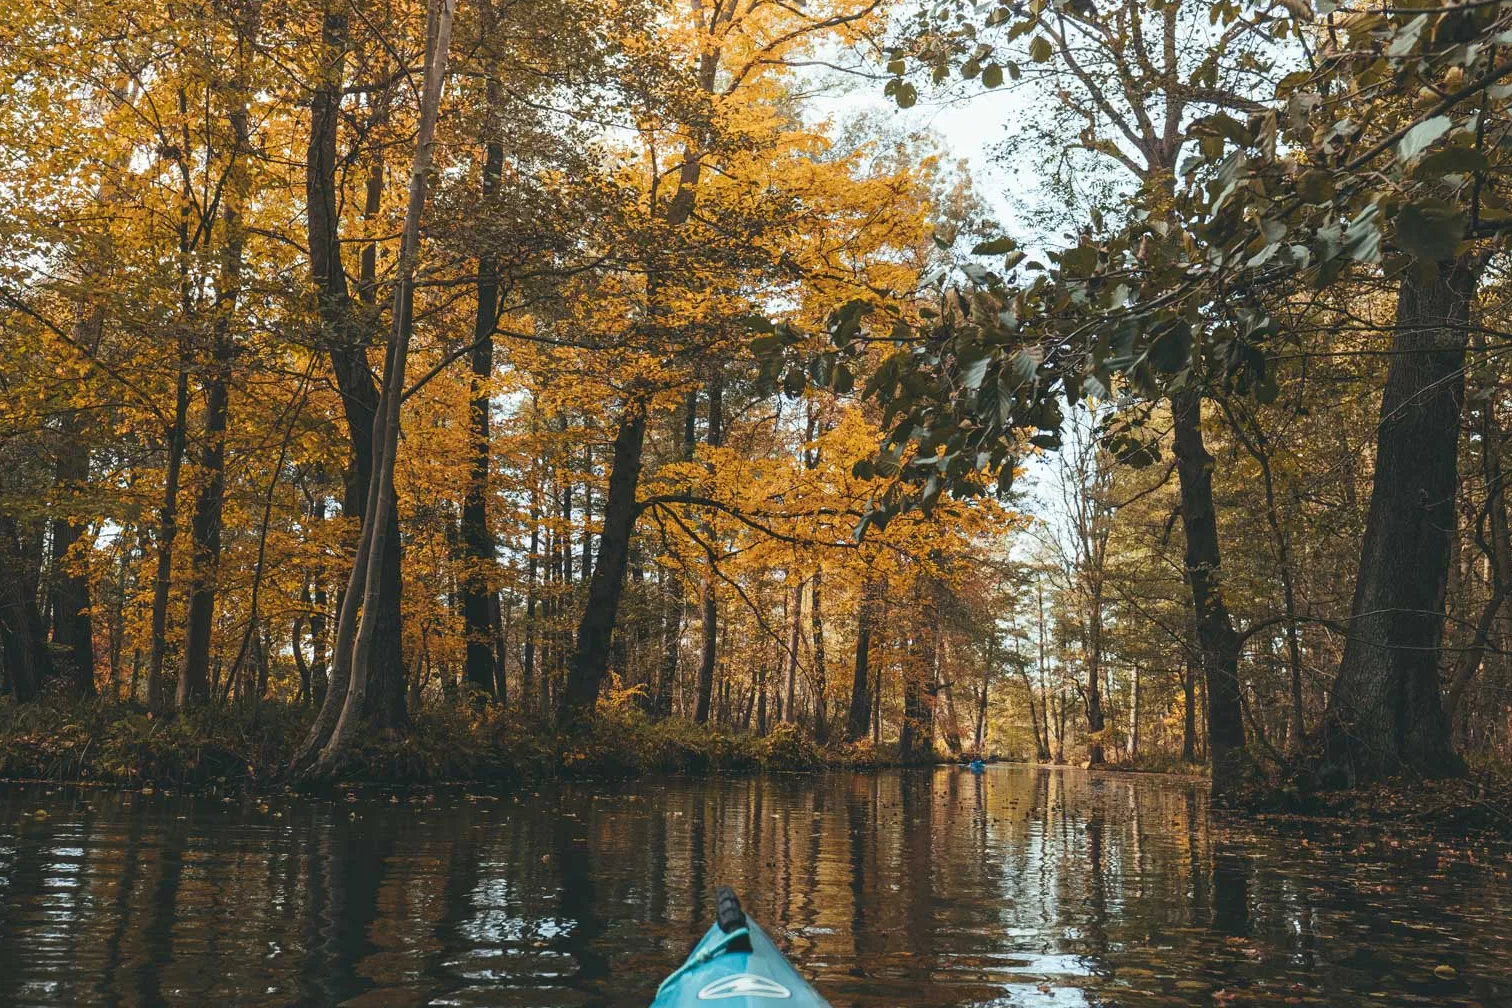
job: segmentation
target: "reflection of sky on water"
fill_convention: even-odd
[[[1341,826],[1285,833],[1208,823],[1200,787],[1172,780],[995,767],[979,777],[952,769],[901,775],[744,778],[590,786],[490,798],[454,792],[430,804],[390,803],[385,793],[334,806],[286,798],[241,801],[13,788],[0,802],[0,1005],[107,1005],[643,1005],[707,924],[716,882],[736,884],[754,914],[839,1008],[1283,1003],[1359,1005],[1422,999],[1435,1004],[1512,1003],[1512,890],[1494,854],[1365,835]]]

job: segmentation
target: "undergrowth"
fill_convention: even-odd
[[[492,703],[419,710],[404,730],[359,736],[343,768],[342,779],[371,783],[426,784],[449,782],[508,783],[560,775],[579,777],[628,777],[642,774],[783,771],[896,765],[896,751],[867,742],[822,746],[796,725],[778,724],[765,737],[672,719],[654,723],[633,704],[604,704],[586,730],[567,739],[552,733],[545,719]],[[0,699],[0,778],[95,782],[130,787],[152,784],[192,787],[273,787],[285,781],[290,760],[314,716],[311,708],[275,702],[210,708],[157,719],[138,706],[105,700],[20,704]]]

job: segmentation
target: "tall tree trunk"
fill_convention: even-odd
[[[407,207],[396,268],[389,345],[378,412],[372,432],[374,467],[369,487],[364,536],[348,582],[340,623],[349,626],[358,616],[356,597],[361,594],[360,619],[346,660],[349,683],[338,719],[312,771],[315,776],[329,776],[338,769],[361,721],[375,721],[379,727],[391,726],[391,717],[385,717],[384,685],[397,690],[399,710],[404,708],[403,673],[396,684],[382,682],[377,672],[391,668],[394,656],[381,654],[379,628],[390,617],[382,604],[392,589],[384,569],[391,550],[397,582],[399,557],[398,527],[394,480],[408,349],[413,327],[414,276],[419,252],[421,217],[425,203],[436,124],[447,71],[455,0],[431,0],[427,28],[427,55],[418,127],[410,173]],[[376,686],[376,713],[366,703],[370,684]],[[343,635],[338,631],[337,665],[342,664]]]
[[[52,639],[66,657],[73,692],[82,696],[95,696],[95,664],[87,560],[88,549],[76,550],[86,530],[85,524],[70,517],[58,517],[52,521],[52,547],[53,571],[50,586],[50,604],[53,614]],[[70,412],[63,417],[59,432],[60,439],[55,473],[59,491],[66,496],[74,495],[87,483],[89,475],[89,454],[78,413]]]
[[[1459,773],[1463,765],[1453,750],[1440,692],[1439,658],[1451,542],[1456,530],[1457,447],[1464,394],[1463,370],[1470,312],[1477,281],[1475,264],[1466,257],[1441,264],[1434,279],[1425,282],[1411,267],[1400,282],[1396,326],[1378,430],[1374,481],[1359,563],[1350,630],[1328,708],[1324,733],[1325,758],[1357,781],[1374,781],[1406,771],[1431,778]]]
[[[1222,569],[1212,488],[1212,457],[1206,452],[1201,431],[1201,393],[1190,387],[1173,396],[1174,443],[1185,544],[1185,573],[1191,593],[1196,629],[1207,686],[1210,760],[1212,765],[1211,789],[1215,797],[1229,795],[1241,782],[1246,763],[1238,668],[1238,641],[1223,595]]]
[[[238,23],[238,56],[232,87],[230,120],[233,142],[226,178],[223,218],[225,239],[217,288],[211,357],[204,381],[206,408],[200,462],[202,485],[191,522],[193,572],[190,589],[184,665],[177,686],[177,705],[181,709],[206,702],[210,695],[209,667],[220,562],[225,488],[225,440],[229,417],[229,397],[235,351],[232,323],[241,287],[244,237],[242,214],[248,194],[246,159],[249,136],[247,87],[255,18],[251,3],[241,13]]]
[[[465,681],[475,689],[496,695],[495,672],[496,661],[492,645],[496,622],[491,618],[490,599],[494,597],[489,577],[495,562],[495,546],[487,524],[487,501],[490,465],[490,383],[493,367],[493,330],[497,322],[499,294],[498,262],[492,253],[479,257],[476,311],[471,355],[469,420],[472,460],[461,513],[461,536],[465,566],[461,595],[464,630],[466,637]],[[482,191],[485,203],[496,194],[503,169],[504,153],[502,141],[490,138],[485,144]],[[486,83],[487,129],[492,138],[501,127],[498,117],[502,86],[492,74]],[[484,7],[491,14],[491,2]]]
[[[158,547],[151,616],[151,646],[147,674],[148,710],[159,715],[166,713],[169,705],[163,678],[163,670],[167,647],[167,613],[171,586],[172,554],[177,531],[179,479],[185,447],[187,418],[189,405],[189,370],[187,361],[181,352],[175,387],[175,409],[171,428],[167,433],[167,460],[162,504],[159,511],[158,526]]]
[[[47,647],[42,619],[36,604],[36,595],[26,571],[27,565],[16,520],[8,515],[0,515],[0,654],[3,658],[5,677],[14,698],[22,703],[38,699],[45,682],[53,676],[52,659]]]
[[[827,704],[827,675],[821,600],[822,570],[816,570],[811,582],[811,604],[810,611],[814,669],[813,684],[815,697],[814,720],[814,738],[821,743],[827,742],[829,732]]]
[[[717,659],[718,619],[718,601],[712,579],[706,579],[701,587],[702,635],[699,672],[697,681],[694,719],[695,723],[704,724],[709,720]]]
[[[1183,667],[1182,683],[1184,703],[1182,762],[1189,765],[1197,764],[1196,735],[1196,669],[1191,661],[1187,660]]]
[[[225,434],[228,422],[230,373],[232,351],[228,334],[220,333],[206,380],[206,418],[200,458],[201,477],[206,481],[197,496],[191,523],[193,572],[190,587],[184,665],[177,684],[176,701],[180,709],[204,703],[209,698],[209,668],[220,555],[225,476]]]
[[[755,694],[755,708],[756,730],[758,736],[763,736],[767,733],[768,705],[766,674],[766,661],[758,662],[753,689]]]
[[[869,669],[875,588],[875,583],[870,577],[863,582],[860,602],[857,612],[857,628],[852,682],[846,729],[846,741],[853,743],[865,737],[868,729],[870,698]]]
[[[702,645],[694,720],[701,725],[708,719],[717,659],[718,619],[719,612],[714,580],[715,572],[711,570],[705,577],[701,589],[702,617]],[[722,376],[717,372],[707,381],[708,415],[706,440],[711,447],[720,447],[723,441]],[[705,526],[706,533],[713,535]],[[711,555],[710,564],[715,561]]]
[[[559,721],[569,728],[581,726],[592,713],[606,672],[612,635],[618,613],[634,526],[639,511],[636,496],[642,462],[647,417],[645,401],[633,397],[624,407],[614,445],[597,561],[577,633],[576,650],[569,666],[559,705]]]
[[[979,757],[984,754],[986,723],[989,706],[989,694],[992,668],[990,664],[984,666],[980,683],[976,695],[976,707],[973,736],[973,752]],[[1036,742],[1038,746],[1038,732],[1036,728]]]
[[[522,659],[520,693],[520,707],[522,711],[530,711],[535,697],[535,676],[537,652],[537,620],[538,598],[537,583],[539,572],[540,530],[540,511],[539,507],[540,479],[538,471],[532,481],[529,519],[531,528],[527,561],[527,576],[523,654]]]
[[[1027,693],[1036,749],[1036,758],[1038,762],[1049,762],[1051,758],[1049,735],[1048,712],[1043,710],[1043,704],[1036,704],[1036,688],[1030,678],[1026,669],[1021,669],[1021,674]]]
[[[367,506],[374,479],[374,434],[379,400],[366,353],[372,329],[349,292],[341,249],[337,149],[337,136],[345,78],[345,56],[350,44],[347,14],[329,8],[322,21],[324,57],[321,77],[312,96],[306,183],[306,221],[312,280],[316,286],[325,347],[330,357],[347,425],[351,459],[342,512],[360,523],[355,550],[359,555],[370,525]],[[387,552],[377,560],[384,587],[380,597],[378,662],[374,670],[372,719],[378,727],[391,728],[404,722],[405,667],[402,653],[401,578],[396,511],[384,541]],[[296,755],[296,764],[304,764],[328,740],[343,709],[350,684],[349,650],[355,624],[344,636],[339,615],[327,692],[315,721]],[[376,215],[381,197],[381,165],[376,184],[370,174],[365,215]],[[368,257],[364,255],[364,293],[370,293]],[[339,610],[346,612],[344,595]]]
[[[927,693],[934,680],[937,612],[934,604],[934,585],[924,586],[925,576],[919,575],[915,588],[915,622],[911,658],[903,672],[903,721],[900,732],[899,758],[906,762],[929,750],[933,743],[932,718]]]
[[[1088,604],[1087,617],[1086,684],[1083,694],[1089,736],[1088,747],[1088,761],[1091,766],[1099,766],[1105,762],[1103,736],[1105,725],[1101,676],[1102,670],[1102,607],[1100,598],[1095,594]]]
[[[662,658],[653,692],[651,718],[657,722],[671,716],[673,706],[673,694],[679,662],[686,605],[684,585],[681,578],[673,573],[668,581],[664,580],[664,594],[662,638]],[[688,390],[680,418],[678,452],[683,461],[693,461],[696,445],[697,388]]]
[[[685,603],[681,579],[674,572],[665,587],[662,609],[662,651],[652,698],[651,715],[653,721],[663,720],[671,716],[673,707],[673,695],[680,655]]]
[[[1242,445],[1260,467],[1266,503],[1266,517],[1277,556],[1278,571],[1282,589],[1289,670],[1290,702],[1288,728],[1290,752],[1301,752],[1305,733],[1301,652],[1293,572],[1291,566],[1290,540],[1282,521],[1275,493],[1274,478],[1265,438],[1257,423],[1254,437],[1245,429],[1233,405],[1225,400],[1222,405],[1231,427]]]
[[[789,631],[787,645],[784,696],[778,716],[781,721],[787,723],[797,723],[797,709],[796,698],[801,630],[801,617],[803,590],[803,580],[795,581],[790,598],[790,610],[788,624]]]
[[[1469,684],[1483,662],[1497,619],[1512,588],[1512,538],[1509,529],[1501,454],[1506,445],[1506,436],[1496,417],[1494,403],[1487,399],[1479,407],[1481,468],[1486,498],[1476,523],[1475,536],[1487,558],[1491,579],[1491,590],[1481,609],[1472,640],[1455,661],[1444,703],[1445,718],[1452,725]]]

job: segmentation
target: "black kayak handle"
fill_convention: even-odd
[[[719,886],[716,892],[717,912],[717,922],[721,931],[728,934],[747,925],[746,916],[733,889],[727,886]]]

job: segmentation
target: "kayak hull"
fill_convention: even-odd
[[[711,927],[695,947],[682,967],[663,984],[650,1008],[831,1008],[797,971],[758,925],[746,918],[745,925],[734,932],[725,932],[717,924]]]

